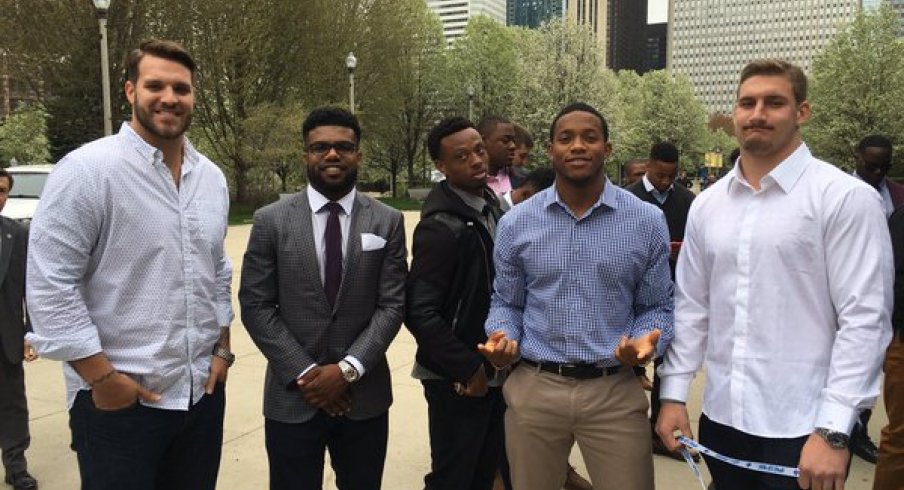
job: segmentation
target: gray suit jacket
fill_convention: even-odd
[[[407,272],[404,223],[401,213],[359,192],[352,209],[342,280],[335,306],[331,308],[324,293],[315,248],[311,211],[306,193],[302,192],[257,210],[243,263],[239,296],[242,320],[251,337],[268,360],[264,398],[264,416],[283,423],[300,423],[312,418],[318,409],[307,404],[295,383],[297,376],[310,365],[335,363],[347,355],[353,356],[363,364],[366,374],[350,388],[352,404],[350,419],[367,419],[386,412],[392,401],[390,375],[385,353],[400,327],[403,318],[405,281]],[[384,238],[387,242],[382,249],[362,251],[361,233],[370,233]]]
[[[0,271],[0,342],[3,348],[3,354],[10,363],[20,363],[23,358],[23,341],[27,328],[24,306],[25,288],[25,276],[28,232],[25,227],[8,218],[0,216]]]

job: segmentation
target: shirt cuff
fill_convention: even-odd
[[[850,434],[855,424],[858,417],[858,410],[838,403],[826,400],[820,405],[817,415],[814,428],[820,427],[843,433]]]
[[[660,376],[661,381],[660,390],[660,400],[670,400],[683,402],[687,401],[690,386],[693,380],[693,374],[681,375],[677,375]]]
[[[230,302],[225,304],[217,304],[215,312],[217,321],[219,326],[224,327],[230,326],[234,318],[234,314]]]
[[[49,338],[29,331],[24,338],[35,348],[38,355],[47,359],[66,362],[75,361],[89,357],[102,352],[102,349],[99,337],[92,335],[87,338],[78,339],[72,338]]]
[[[306,368],[298,375],[296,379],[300,379],[312,369],[318,365],[314,363],[313,363]]]
[[[365,370],[363,364],[357,359],[353,355],[348,355],[343,359],[353,366],[357,371],[360,378],[365,374]]]

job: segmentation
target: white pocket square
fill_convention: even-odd
[[[385,239],[377,235],[369,233],[361,233],[362,247],[362,251],[369,251],[383,249],[387,243]]]

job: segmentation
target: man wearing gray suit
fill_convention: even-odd
[[[380,489],[387,444],[389,407],[392,401],[390,375],[385,352],[402,324],[407,266],[402,213],[354,190],[362,156],[360,149],[361,128],[355,116],[342,108],[319,108],[311,112],[301,126],[309,185],[305,190],[257,211],[244,259],[239,297],[244,325],[268,361],[264,393],[265,438],[269,461],[271,489],[321,489],[325,449],[329,450],[339,490]]]
[[[28,473],[25,452],[30,443],[27,404],[25,393],[23,358],[30,361],[36,358],[34,351],[23,339],[26,331],[24,308],[26,256],[28,233],[26,228],[11,219],[0,216],[0,446],[5,474],[4,481],[16,490],[32,490],[38,488],[36,480]],[[13,185],[13,177],[0,167],[0,211],[4,206]]]

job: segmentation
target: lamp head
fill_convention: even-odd
[[[349,53],[345,60],[345,64],[349,71],[354,71],[357,65],[357,58],[355,57],[353,52],[349,52]]]

